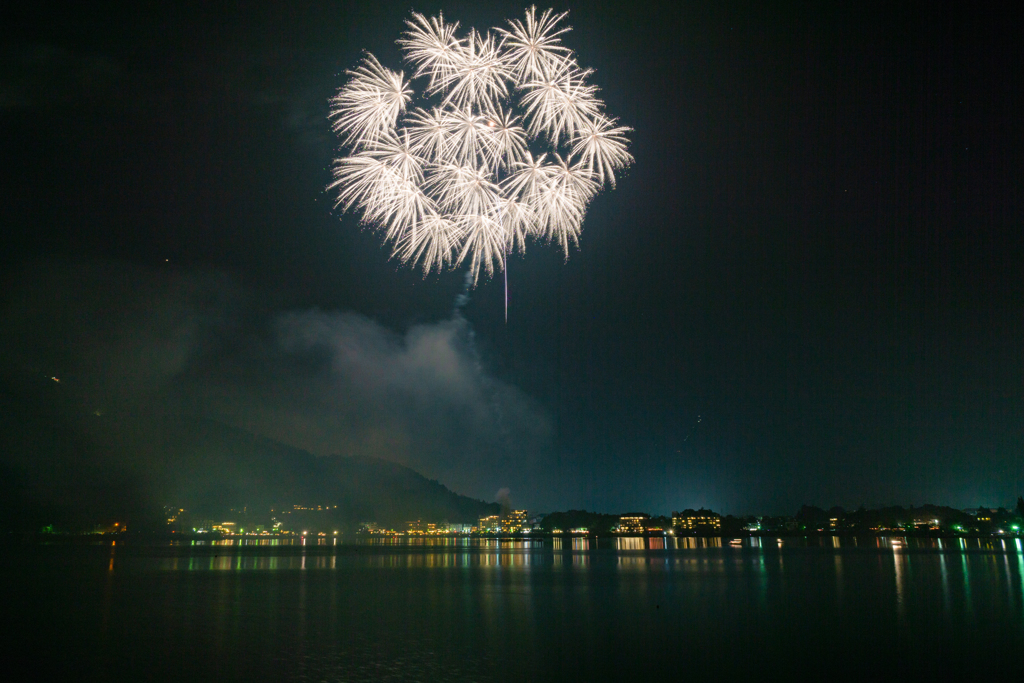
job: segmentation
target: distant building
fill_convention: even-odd
[[[412,534],[425,534],[428,530],[428,524],[419,520],[407,521],[407,533]]]
[[[501,517],[500,524],[500,531],[507,534],[516,533],[520,533],[527,525],[527,510],[511,510]]]
[[[501,530],[501,517],[497,515],[491,515],[479,519],[477,530],[480,533],[499,533]]]
[[[165,506],[163,509],[165,515],[167,519],[167,524],[172,525],[178,521],[181,516],[185,511],[184,509],[172,506]]]
[[[620,516],[618,527],[618,531],[622,533],[644,533],[649,525],[650,521],[650,515],[643,513],[628,513]]]
[[[713,511],[703,509],[697,510],[688,509],[681,512],[672,512],[672,524],[675,529],[684,533],[715,533],[721,531],[721,516]]]

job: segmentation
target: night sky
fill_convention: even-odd
[[[59,377],[77,405],[106,414],[186,409],[312,452],[373,455],[402,462],[464,494],[489,500],[507,486],[516,505],[537,509],[645,510],[656,513],[703,505],[730,513],[793,513],[799,505],[1011,505],[1024,490],[1024,237],[1020,16],[964,6],[843,3],[586,3],[570,7],[568,44],[594,73],[608,110],[631,128],[633,165],[590,205],[579,248],[565,260],[558,247],[535,244],[509,262],[509,320],[501,280],[482,281],[457,311],[464,270],[428,276],[398,263],[356,216],[335,211],[327,187],[338,143],[327,122],[328,100],[367,49],[392,68],[402,68],[396,41],[412,9],[484,29],[521,16],[524,5],[502,3],[234,3],[185,9],[171,2],[4,9],[0,15],[0,194],[4,202],[0,249],[0,368],[13,388],[28,375]]]

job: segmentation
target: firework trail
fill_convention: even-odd
[[[592,71],[580,68],[571,50],[560,43],[570,28],[561,24],[567,14],[530,8],[522,21],[509,21],[507,28],[459,33],[459,23],[413,13],[399,42],[411,76],[388,69],[368,53],[331,101],[330,119],[347,155],[335,161],[330,189],[337,192],[336,207],[360,212],[363,223],[378,230],[401,262],[421,265],[425,273],[468,264],[468,284],[505,269],[510,251],[524,251],[527,237],[556,243],[568,257],[570,245],[577,245],[588,203],[605,186],[615,187],[615,174],[634,161],[627,150],[629,129],[607,114],[590,79]],[[423,86],[414,107],[414,81]]]

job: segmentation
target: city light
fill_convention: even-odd
[[[400,523],[365,521],[351,527],[355,537],[448,537],[471,536],[542,538],[546,535],[598,536],[606,533],[627,536],[718,537],[726,544],[730,538],[776,537],[779,544],[785,536],[857,537],[867,535],[883,538],[885,547],[907,548],[905,537],[1020,537],[1023,524],[1019,509],[977,507],[965,509],[929,505],[918,508],[894,507],[847,512],[838,506],[828,511],[811,507],[811,516],[803,509],[797,516],[725,516],[708,509],[673,511],[671,518],[637,511],[618,515],[580,511],[559,512],[530,516],[527,510],[509,510],[479,517],[475,523],[415,519]],[[297,504],[269,509],[269,514],[245,506],[228,510],[228,521],[215,522],[175,505],[162,505],[164,532],[177,538],[183,535],[241,538],[337,537],[349,530],[338,517],[338,505]],[[125,523],[97,524],[84,534],[124,534],[127,530]],[[52,525],[40,527],[40,533],[55,534],[64,533]]]

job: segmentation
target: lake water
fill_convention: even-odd
[[[14,655],[4,665],[29,664],[37,679],[229,681],[580,681],[708,678],[762,680],[799,676],[807,680],[859,678],[917,680],[979,680],[995,675],[1021,676],[1024,653],[1024,551],[1021,540],[910,540],[894,550],[889,539],[825,539],[818,543],[749,539],[741,546],[687,539],[570,539],[536,542],[453,539],[343,543],[330,538],[306,545],[233,544],[213,545],[9,545],[3,554],[4,621],[15,626]]]

